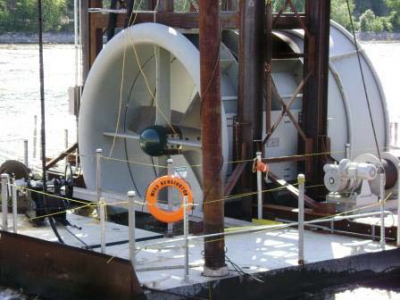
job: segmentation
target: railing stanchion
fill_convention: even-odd
[[[13,222],[13,232],[16,233],[17,233],[18,216],[17,213],[18,209],[17,208],[17,189],[15,177],[14,176],[12,183],[13,183],[12,188],[12,204]]]
[[[172,200],[172,196],[171,189],[167,189],[167,193],[168,209],[170,211],[172,211],[173,205]],[[168,170],[168,174],[169,176],[174,175],[173,172],[173,159],[168,159],[167,162]],[[173,235],[173,233],[174,223],[168,223],[167,226],[167,237],[172,237]]]
[[[68,129],[65,129],[64,132],[64,144],[65,150],[68,149],[69,145],[69,136]],[[69,159],[68,154],[65,158],[65,163],[67,164]]]
[[[35,115],[34,118],[34,124],[33,141],[33,158],[36,159],[37,153],[37,115]]]
[[[135,191],[130,191],[127,193],[129,204],[129,209],[128,214],[129,222],[128,220],[129,226],[129,256],[133,267],[135,267],[136,263],[136,247],[135,226],[136,222],[135,217],[135,207],[134,198],[136,195]]]
[[[98,204],[100,202],[101,194],[101,165],[102,153],[102,149],[97,149],[96,152],[96,190],[97,200]]]
[[[261,220],[263,219],[263,204],[262,185],[262,172],[259,170],[257,170],[257,197],[258,219]],[[257,152],[256,154],[257,158],[257,161],[261,162],[262,156],[261,158],[262,154],[261,152]]]
[[[380,212],[381,212],[380,216],[381,220],[380,236],[380,243],[383,251],[384,249],[385,251],[385,217],[384,213],[385,205],[385,175],[386,174],[382,173],[380,175]]]
[[[351,149],[350,151],[351,146],[348,142],[345,146],[345,154],[347,159],[351,159]]]
[[[29,168],[29,149],[28,140],[24,140],[24,163],[27,168]]]
[[[106,203],[104,199],[105,198],[100,198],[99,204],[99,208],[100,226],[100,239],[101,249],[101,253],[105,254],[106,252],[106,215],[105,211],[106,207]]]
[[[2,190],[1,194],[2,200],[2,230],[4,231],[8,231],[8,189],[9,175],[7,174],[1,174],[1,186]]]
[[[400,178],[397,180],[399,181],[398,186],[398,199],[397,216],[397,247],[400,247],[400,229],[399,231],[400,225]],[[398,171],[399,173],[400,171],[400,163],[398,166]]]
[[[188,282],[189,280],[189,242],[188,244],[189,228],[188,209],[188,197],[184,195],[183,199],[184,211],[184,244],[185,242],[184,249],[185,253],[184,258],[185,256],[184,269],[184,282]]]
[[[303,174],[298,175],[299,192],[298,203],[298,235],[299,233],[298,242],[298,263],[299,265],[303,265],[305,261],[304,256],[304,203],[305,181],[305,177]]]

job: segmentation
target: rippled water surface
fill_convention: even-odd
[[[30,140],[30,157],[33,152],[32,148],[34,116],[40,114],[39,81],[38,69],[39,63],[37,45],[0,45],[0,161],[8,158],[23,157],[22,139]],[[45,66],[45,87],[47,107],[47,119],[48,151],[49,155],[53,155],[64,149],[64,130],[68,128],[70,145],[76,138],[76,127],[75,118],[68,114],[68,99],[67,88],[74,85],[74,49],[72,45],[47,45],[44,50]],[[383,87],[386,93],[389,110],[392,118],[397,118],[400,114],[400,95],[398,91],[400,74],[400,43],[362,43],[382,80]],[[325,291],[321,294],[307,295],[303,299],[336,299],[345,300],[360,299],[364,300],[371,299],[375,300],[386,299],[400,299],[400,292],[387,289],[383,289],[360,287],[349,288],[330,291]],[[0,293],[0,299],[28,299],[22,295],[4,288]]]
[[[34,45],[0,45],[0,156],[4,156],[23,155],[22,139],[28,139],[31,146],[33,138],[34,115],[40,116],[39,75],[38,47]],[[68,114],[68,87],[74,86],[74,48],[70,45],[52,45],[45,47],[44,53],[45,61],[45,86],[47,117],[48,149],[50,155],[57,153],[64,147],[64,130],[69,128],[69,139],[72,143],[76,139],[75,126],[75,118]],[[33,148],[29,147],[32,155]]]

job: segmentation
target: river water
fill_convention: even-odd
[[[29,143],[29,157],[33,159],[34,116],[40,116],[39,77],[39,68],[38,49],[36,45],[0,45],[0,162],[10,158],[23,158],[23,140],[27,139]],[[70,45],[46,45],[44,50],[46,107],[47,111],[46,115],[48,140],[47,149],[49,156],[55,155],[64,149],[64,131],[68,129],[69,145],[76,141],[76,118],[68,114],[68,96],[67,89],[75,84],[74,61],[74,47]],[[390,115],[393,120],[400,119],[400,95],[398,91],[400,75],[400,43],[366,43],[362,44],[373,63],[381,79],[387,98]],[[361,298],[378,300],[383,299],[400,299],[400,291],[398,290],[354,286],[311,295],[301,299],[338,299],[345,300]],[[23,295],[4,288],[0,293],[0,300],[27,299]]]

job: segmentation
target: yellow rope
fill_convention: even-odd
[[[329,152],[325,152],[306,154],[301,154],[288,156],[268,157],[262,158],[262,160],[285,159],[301,157],[307,158],[317,156],[329,155],[336,154],[345,153],[345,151],[333,151]],[[116,158],[108,157],[103,157],[104,159],[109,160],[126,163],[135,164],[151,167],[163,168],[167,168],[167,166],[163,166],[151,163],[147,163],[134,160],[128,160]],[[242,163],[253,162],[254,158],[253,159],[235,160],[226,162],[226,164],[238,164]],[[360,152],[362,151],[375,150],[370,148],[362,149],[353,150],[353,152]],[[95,155],[80,154],[81,157],[95,158]],[[185,165],[185,167],[202,167],[202,164],[195,164],[193,165]],[[387,148],[382,147],[383,150]]]
[[[115,132],[115,136],[114,134],[112,146],[110,150],[109,157],[111,157],[114,149],[119,127],[121,117],[122,101],[123,90],[124,82],[125,67],[126,53],[126,35],[125,33],[124,40],[124,48],[122,66],[121,82],[120,86],[119,95],[119,107],[118,111],[117,122]],[[134,9],[132,9],[131,16],[130,14],[128,26],[130,24],[132,17],[134,14]],[[138,13],[136,13],[133,23],[135,22],[137,17]],[[141,4],[143,0],[139,1],[139,8]]]
[[[29,218],[24,218],[27,220],[34,220],[49,217],[62,214],[67,212],[71,210],[75,210],[80,209],[85,207],[94,206],[97,204],[93,203],[88,203],[90,204],[83,205],[72,209],[68,209],[63,211],[59,211],[54,213],[51,213],[37,217]]]

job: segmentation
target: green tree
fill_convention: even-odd
[[[375,18],[371,24],[371,31],[375,32],[376,33],[382,32],[384,30],[384,26],[381,18]]]
[[[346,0],[332,0],[331,5],[331,19],[332,19],[340,24],[344,27],[349,30],[351,29],[351,22],[349,14]],[[352,14],[353,14],[355,6],[354,1],[355,0],[350,0],[350,9]],[[352,17],[356,27],[359,24],[356,24],[356,20]]]
[[[362,14],[367,10],[370,9],[374,12],[376,16],[383,16],[388,14],[388,8],[385,0],[355,0],[355,16],[359,17]]]
[[[400,32],[400,0],[386,0],[387,5],[392,9],[391,13],[390,14],[389,19],[392,25],[394,31]]]
[[[273,0],[272,3],[273,10],[276,12],[280,11],[283,7],[286,0]],[[304,6],[305,0],[293,0],[293,3],[298,12],[304,12]],[[286,9],[286,12],[291,12],[289,5],[288,5]]]
[[[400,9],[400,0],[386,0],[386,2],[387,6],[394,10],[399,9]]]
[[[361,15],[360,20],[360,28],[362,32],[368,32],[372,31],[373,24],[375,21],[376,17],[373,11],[369,9],[368,9]],[[375,24],[375,29],[377,28],[378,24]]]

